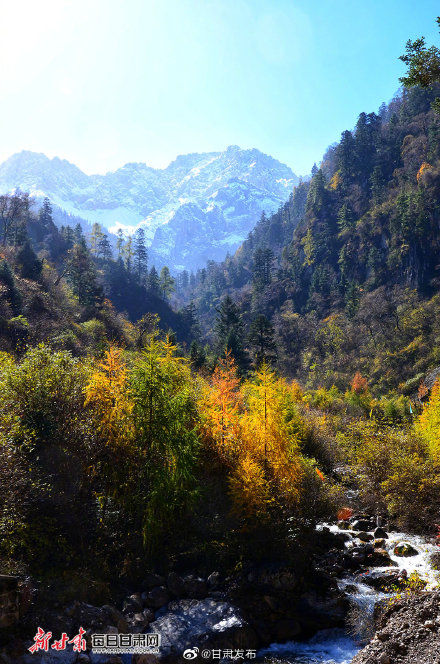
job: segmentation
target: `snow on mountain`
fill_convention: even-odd
[[[142,163],[130,163],[115,171],[102,175],[87,175],[74,165],[58,158],[50,159],[43,154],[24,151],[14,155],[0,165],[0,192],[5,193],[17,188],[29,192],[38,201],[46,195],[59,210],[90,223],[98,222],[112,232],[121,227],[130,233],[140,226],[145,229],[150,248],[151,261],[158,265],[167,264],[174,270],[185,269],[194,270],[204,265],[207,259],[220,260],[238,247],[258,220],[263,210],[268,214],[277,209],[288,197],[298,179],[289,167],[255,149],[244,150],[234,145],[221,152],[180,155],[164,169],[154,169]]]

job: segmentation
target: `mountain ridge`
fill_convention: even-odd
[[[92,224],[98,222],[113,233],[122,228],[127,234],[139,227],[144,228],[150,249],[151,260],[159,265],[171,262],[174,270],[194,270],[203,265],[209,248],[213,247],[213,258],[220,261],[230,251],[235,251],[260,218],[263,211],[271,214],[286,200],[299,179],[288,166],[254,148],[244,150],[234,144],[221,152],[195,153],[179,155],[164,169],[156,169],[141,162],[130,162],[113,171],[102,174],[89,175],[67,160],[25,150],[10,157],[0,165],[0,192],[5,193],[17,188],[27,191],[38,200],[47,196],[56,209]],[[188,235],[189,225],[194,231],[191,239]],[[174,222],[170,229],[163,228]]]

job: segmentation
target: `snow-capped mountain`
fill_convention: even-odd
[[[220,260],[238,247],[258,220],[263,210],[268,214],[277,209],[288,197],[298,179],[289,167],[255,149],[243,150],[236,146],[231,146],[222,152],[180,155],[166,169],[154,169],[142,163],[130,163],[115,171],[102,175],[87,175],[74,165],[58,158],[50,159],[43,154],[24,151],[14,155],[0,165],[0,192],[5,193],[16,188],[30,192],[37,202],[47,195],[56,209],[90,223],[99,222],[113,233],[121,227],[129,234],[141,225],[145,229],[150,247],[150,260],[158,265],[168,264],[173,271],[184,269],[193,270],[204,265],[207,259]]]

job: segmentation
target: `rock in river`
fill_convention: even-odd
[[[418,555],[419,552],[408,542],[402,541],[397,544],[394,548],[394,555],[401,557],[409,557],[413,556]]]
[[[223,649],[256,648],[258,639],[255,632],[244,620],[237,609],[227,602],[208,598],[203,600],[189,599],[172,601],[156,620],[150,624],[148,632],[159,633],[161,637],[160,660],[166,662],[181,661],[183,651],[188,648],[218,648]]]
[[[377,539],[386,539],[388,538],[388,534],[387,533],[383,528],[379,527],[377,527],[374,532],[374,537]]]

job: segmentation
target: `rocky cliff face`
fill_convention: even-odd
[[[0,165],[0,192],[4,193],[17,188],[30,192],[37,200],[47,196],[58,210],[91,223],[98,222],[114,233],[120,226],[129,234],[140,226],[144,228],[150,245],[151,260],[157,264],[168,264],[176,270],[185,269],[193,270],[204,265],[207,259],[221,260],[240,245],[264,211],[269,214],[277,209],[288,197],[298,179],[290,168],[255,149],[243,150],[236,146],[231,146],[223,152],[181,155],[165,169],[155,169],[141,163],[127,164],[114,172],[103,175],[87,175],[68,161],[26,151],[16,154]]]

